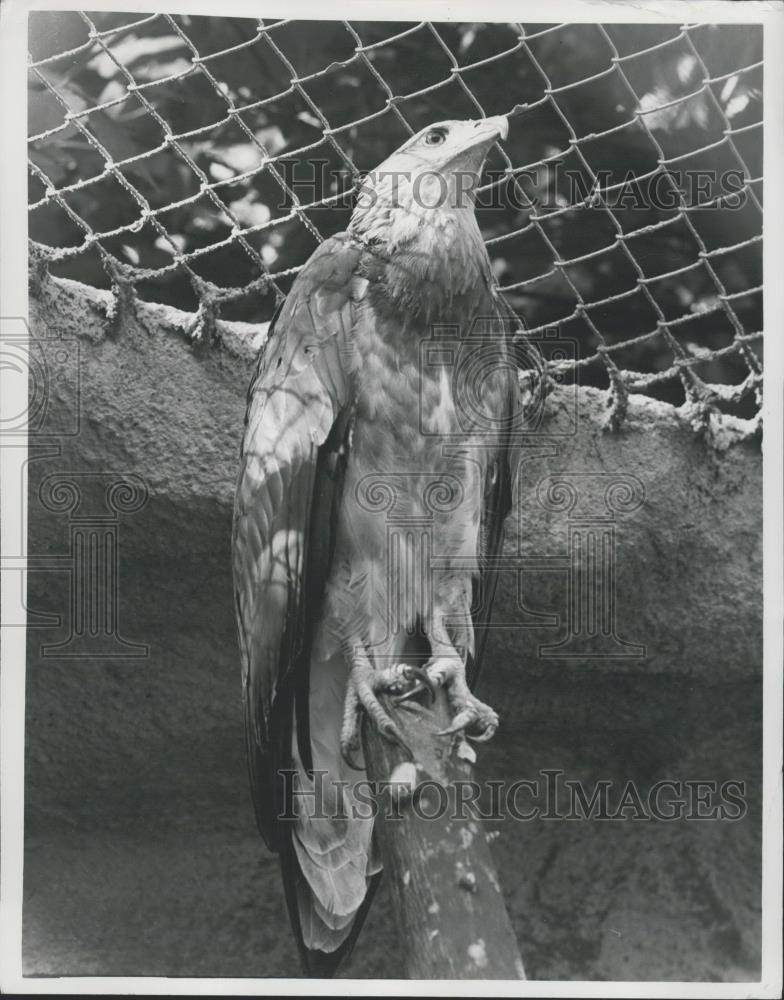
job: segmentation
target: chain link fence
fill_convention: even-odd
[[[554,331],[575,350],[553,352],[546,362],[551,378],[613,387],[613,419],[622,420],[629,391],[690,405],[704,418],[718,409],[750,420],[750,434],[759,428],[762,370],[762,33],[760,27],[707,25],[477,24],[314,22],[47,12],[30,16],[30,234],[33,266],[115,290],[119,304],[141,297],[194,310],[193,336],[211,338],[216,318],[267,319],[318,242],[345,227],[360,179],[413,132],[435,120],[509,114],[511,136],[492,151],[477,196],[477,211],[499,285],[535,337]]]

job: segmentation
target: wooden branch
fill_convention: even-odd
[[[414,799],[405,781],[379,793],[379,817],[377,825],[384,866],[384,880],[390,883],[407,979],[525,979],[523,965],[480,819],[470,805],[457,806],[461,784],[472,779],[472,763],[462,758],[453,738],[436,735],[450,722],[445,694],[440,689],[433,708],[426,708],[413,701],[396,706],[388,697],[382,700],[413,753],[416,766]],[[363,746],[368,779],[382,784],[396,777],[414,779],[414,769],[403,750],[383,737],[371,724],[363,725]],[[463,800],[468,799],[468,788],[463,784]]]

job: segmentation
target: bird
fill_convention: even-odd
[[[451,718],[444,736],[488,740],[499,726],[498,714],[472,692],[482,658],[506,516],[511,508],[514,468],[510,433],[521,407],[510,343],[521,323],[498,291],[475,213],[478,180],[490,148],[509,134],[506,116],[432,123],[415,134],[364,179],[346,230],[323,241],[302,268],[274,318],[249,387],[233,518],[232,549],[248,765],[257,825],[268,846],[279,854],[287,906],[305,975],[332,976],[353,947],[383,870],[372,817],[357,808],[356,782],[365,776],[360,725],[375,725],[384,738],[406,745],[379,695],[428,698],[439,686],[446,690]]]

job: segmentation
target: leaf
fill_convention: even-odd
[[[161,235],[155,241],[154,246],[159,249],[173,256],[175,254],[175,250],[172,244],[177,248],[177,251],[182,252],[185,247],[186,243],[185,237],[180,234],[174,234],[170,233],[168,238]]]
[[[109,79],[121,72],[115,61],[128,68],[139,59],[149,61],[147,71],[154,62],[150,57],[162,52],[168,52],[185,47],[184,41],[175,35],[142,38],[129,34],[117,43],[109,47],[111,54],[103,49],[86,64],[105,79]],[[148,79],[155,78],[145,74],[144,67],[140,74]]]
[[[254,200],[250,197],[246,197],[230,203],[228,207],[238,220],[246,227],[251,227],[263,225],[269,221],[271,217],[271,212],[267,205]]]
[[[724,102],[728,101],[736,87],[740,77],[736,74],[728,79],[722,89],[720,97],[721,101]]]
[[[297,119],[307,124],[317,128],[321,128],[321,123],[317,117],[308,111],[303,111],[296,115]]]
[[[255,130],[255,136],[257,141],[261,144],[268,155],[275,155],[283,149],[287,143],[281,130],[278,126],[269,126]]]
[[[263,155],[259,147],[249,142],[236,144],[225,147],[215,147],[212,151],[212,156],[223,165],[231,168],[234,173],[245,173],[261,168]]]
[[[679,80],[683,83],[687,83],[693,74],[697,64],[697,60],[695,56],[691,54],[686,54],[679,59],[677,63],[677,73]]]
[[[210,164],[208,170],[211,176],[216,180],[226,180],[232,178],[235,173],[231,168],[222,163],[215,161]]]
[[[748,105],[750,101],[749,95],[746,93],[742,93],[731,99],[726,106],[725,112],[728,118],[732,118],[737,114],[743,111]]]
[[[135,78],[149,81],[165,79],[171,77],[181,77],[193,70],[193,65],[190,60],[183,57],[179,57],[168,62],[162,63],[151,62],[137,69],[134,74]]]

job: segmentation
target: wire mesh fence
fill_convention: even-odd
[[[477,196],[477,211],[499,286],[525,320],[531,337],[554,329],[575,351],[554,353],[547,363],[552,377],[614,388],[615,416],[622,416],[629,391],[694,405],[702,412],[720,409],[758,420],[761,403],[762,343],[762,28],[712,25],[468,24],[263,20],[48,12],[30,16],[30,230],[33,258],[56,273],[114,289],[123,300],[137,295],[195,310],[194,333],[207,337],[215,318],[267,319],[318,242],[345,227],[361,178],[412,133],[435,120],[509,114],[511,136],[492,150]]]

